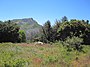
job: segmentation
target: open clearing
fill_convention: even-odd
[[[89,67],[90,65],[90,46],[84,46],[83,51],[84,52],[79,52],[74,50],[70,52],[67,51],[67,48],[66,48],[61,45],[57,45],[57,43],[56,43],[52,45],[47,44],[41,45],[36,45],[32,43],[31,44],[23,43],[14,44],[12,43],[1,43],[0,46],[0,67]]]

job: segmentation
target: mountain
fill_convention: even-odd
[[[38,36],[40,34],[40,30],[42,26],[37,23],[37,21],[36,21],[32,18],[25,18],[23,19],[15,19],[11,20],[12,22],[17,23],[20,27],[20,29],[25,31],[26,33],[26,39],[29,40],[30,40],[36,36]]]

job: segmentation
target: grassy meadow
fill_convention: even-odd
[[[0,67],[89,67],[90,65],[90,46],[84,46],[83,44],[83,51],[81,52],[75,51],[77,50],[67,51],[67,48],[62,46],[61,44],[57,43],[51,44],[53,45],[48,44],[40,45],[36,45],[32,43],[29,44],[25,43],[15,43],[17,44],[11,43],[0,43]]]

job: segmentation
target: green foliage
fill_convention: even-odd
[[[56,20],[55,24],[52,28],[52,34],[53,32],[52,37],[53,41],[55,41],[55,40],[59,39],[58,36],[58,32],[57,32],[61,24],[61,21],[60,20]]]
[[[53,41],[52,36],[53,32],[52,34],[52,29],[50,21],[47,21],[42,28],[42,33],[43,33],[41,38],[47,40],[46,41],[46,42]],[[42,41],[45,42],[44,40]]]
[[[82,20],[71,19],[69,22],[66,16],[64,16],[60,22],[60,20],[56,20],[56,22],[54,26],[52,27],[50,23],[50,21],[47,21],[42,28],[42,33],[41,31],[42,34],[41,41],[45,42],[49,41],[47,42],[52,42],[59,41],[59,40],[63,41],[68,37],[72,38],[73,37],[75,36],[76,37],[82,38],[84,42],[83,43],[83,44],[87,44],[85,45],[90,44],[90,38],[89,40],[90,36],[90,24],[88,22],[90,21],[86,20],[88,21]]]
[[[85,52],[79,52],[75,50],[73,50],[69,52],[65,46],[62,46],[62,43],[58,42],[55,43],[52,44],[54,45],[48,45],[46,44],[42,46],[38,45],[31,44],[31,43],[26,45],[29,45],[27,46],[23,45],[25,44],[21,44],[5,43],[1,43],[0,46],[0,67],[6,67],[4,66],[11,67],[38,67],[36,66],[41,67],[51,67],[53,65],[55,67],[61,67],[59,66],[64,67],[62,66],[67,67],[67,66],[71,67],[69,66],[74,67],[70,65],[72,65],[75,63],[71,63],[75,61],[78,56],[78,59],[78,63],[85,65],[85,64],[86,63],[89,64],[88,62],[90,62],[89,58],[90,54],[90,46],[86,45],[88,46],[83,46],[83,51]],[[85,58],[83,61],[82,58]],[[85,62],[85,63],[82,63],[83,62]],[[81,67],[83,66],[78,66]],[[80,63],[79,61],[81,61]]]
[[[19,26],[15,23],[14,23],[9,20],[10,21],[0,22],[0,42],[26,42],[26,36],[24,31],[23,30],[19,30]]]
[[[0,22],[0,42],[18,42],[19,36],[18,30],[19,32],[19,26],[15,23],[13,23],[9,20],[10,21]]]
[[[65,38],[67,39],[63,42],[65,42],[65,44],[69,49],[72,48],[76,50],[81,51],[82,47],[81,44],[83,43],[83,39],[78,37],[75,37],[75,36],[71,38],[67,37],[69,38]]]
[[[26,38],[25,31],[23,30],[19,30],[19,42],[26,42]]]
[[[84,44],[90,44],[90,38],[89,40],[90,36],[90,27],[89,23],[88,25],[86,20],[86,23],[84,20],[80,20],[72,19],[72,20],[64,22],[62,22],[57,32],[58,32],[58,37],[59,39],[57,40],[65,40],[67,37],[71,37],[76,36],[77,38],[77,36],[81,38],[83,38]]]

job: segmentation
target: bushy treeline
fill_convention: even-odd
[[[55,25],[51,26],[51,22],[49,21],[48,21],[43,25],[42,29],[41,33],[42,31],[42,35],[40,39],[40,40],[44,42],[51,42],[60,41],[64,41],[68,38],[78,37],[79,38],[83,39],[83,44],[88,44],[89,46],[90,42],[90,25],[88,20],[84,21],[86,20],[78,20],[74,19],[68,20],[69,19],[65,16],[60,20],[56,20]]]
[[[20,27],[16,23],[14,23],[9,20],[9,21],[5,21],[5,22],[0,21],[0,44],[1,42],[12,42],[15,43],[15,42],[24,42],[25,41],[25,33],[24,32],[21,33],[20,31]],[[23,33],[23,34],[22,34]],[[24,38],[23,37],[24,37]],[[23,40],[24,39],[24,40]]]
[[[74,44],[75,44],[77,50],[77,46],[78,44],[76,43],[81,43],[86,45],[88,44],[89,46],[90,42],[90,25],[88,20],[79,20],[75,19],[67,20],[69,19],[65,16],[60,20],[56,20],[55,24],[52,26],[51,27],[51,22],[48,20],[42,27],[41,32],[38,38],[34,38],[37,40],[38,42],[38,40],[46,43],[59,41],[63,41],[70,45],[71,43]],[[3,21],[5,22],[0,21],[0,42],[25,42],[26,40],[25,32],[22,30],[20,30],[20,28],[17,24],[10,21],[10,20],[8,21]],[[77,39],[75,42],[74,39]]]

